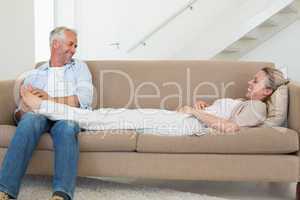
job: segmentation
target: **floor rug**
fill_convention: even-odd
[[[172,189],[161,188],[149,186],[144,186],[134,185],[98,179],[86,178],[78,178],[77,185],[75,193],[74,200],[226,200],[226,199],[197,194],[188,192],[177,191]],[[48,200],[51,194],[51,178],[43,176],[26,176],[23,181],[21,189],[18,200]]]

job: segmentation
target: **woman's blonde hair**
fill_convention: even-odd
[[[267,88],[269,88],[273,90],[274,91],[280,86],[288,83],[289,81],[289,80],[285,78],[283,72],[277,69],[269,67],[265,67],[265,68],[260,69],[266,74],[267,78],[265,83]]]

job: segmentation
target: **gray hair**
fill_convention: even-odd
[[[54,40],[64,40],[65,38],[65,32],[68,31],[72,32],[73,33],[77,36],[77,32],[73,29],[68,28],[63,26],[59,27],[57,27],[50,32],[50,39],[49,37],[50,48],[52,45]]]
[[[288,83],[289,81],[289,80],[285,78],[283,72],[277,69],[269,67],[264,67],[266,68],[260,69],[266,74],[267,78],[265,83],[266,85],[266,87],[272,89],[274,91],[280,86]]]

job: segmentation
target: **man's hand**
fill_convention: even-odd
[[[30,92],[32,92],[30,93],[42,99],[43,100],[48,100],[49,98],[49,97],[48,93],[43,90],[36,88],[32,88]]]
[[[196,102],[193,107],[194,109],[201,110],[209,106],[209,104],[207,102],[200,100]]]

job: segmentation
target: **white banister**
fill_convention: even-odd
[[[160,24],[148,34],[141,39],[130,48],[127,51],[127,53],[129,53],[131,52],[141,45],[146,45],[146,40],[150,38],[153,35],[163,28],[180,15],[188,9],[191,9],[192,11],[193,5],[199,0],[192,0],[189,2],[184,6],[168,18]]]

